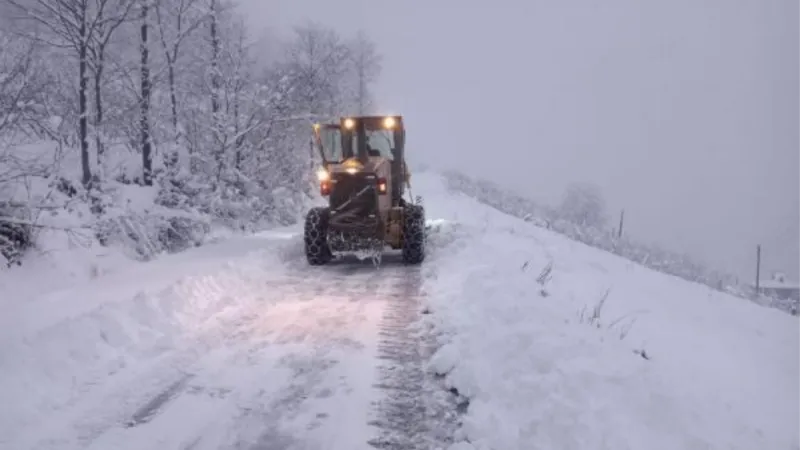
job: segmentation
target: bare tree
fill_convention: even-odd
[[[103,177],[103,163],[105,148],[103,141],[103,110],[102,91],[106,52],[107,48],[114,33],[122,23],[126,21],[134,3],[130,0],[117,0],[115,5],[107,7],[108,1],[104,2],[98,9],[96,13],[98,17],[95,28],[95,32],[91,36],[93,40],[92,45],[88,45],[89,55],[89,62],[94,75],[94,88],[95,118],[94,129],[96,150],[97,168],[99,179]],[[106,9],[111,9],[110,13],[106,18]]]
[[[79,137],[81,156],[82,182],[87,189],[91,186],[92,176],[89,151],[88,108],[88,74],[90,66],[90,58],[93,54],[96,63],[105,50],[105,44],[121,21],[119,14],[126,15],[129,7],[124,7],[126,0],[113,1],[109,0],[5,0],[19,19],[30,24],[23,33],[28,37],[47,44],[55,48],[64,48],[73,50],[78,60],[78,105]],[[103,43],[103,51],[99,52],[98,43]],[[95,65],[96,71],[101,66]],[[109,14],[112,10],[117,12]]]
[[[34,154],[14,151],[16,144],[33,142],[47,137],[50,130],[47,121],[47,88],[52,79],[47,69],[42,63],[41,45],[34,41],[8,35],[0,31],[0,261],[18,264],[21,252],[31,244],[34,228],[42,226],[36,222],[42,211],[57,209],[45,204],[39,199],[33,199],[31,193],[31,179],[50,176],[54,169],[54,161],[58,159],[59,152],[48,154]]]
[[[382,68],[382,57],[378,54],[375,44],[363,31],[359,31],[355,38],[349,43],[350,51],[350,59],[354,73],[354,80],[356,85],[355,94],[355,107],[357,108],[358,114],[363,115],[373,108],[373,101],[369,87],[376,80],[380,73]]]
[[[149,117],[150,113],[150,106],[151,86],[149,60],[148,35],[149,24],[148,24],[150,0],[142,0],[140,6],[140,18],[141,22],[140,29],[141,79],[140,117],[141,137],[141,150],[143,165],[143,174],[142,183],[147,186],[152,185],[153,172],[152,161],[152,144]]]
[[[177,64],[183,44],[189,39],[194,31],[198,29],[207,18],[207,13],[200,8],[199,0],[163,0],[155,3],[155,11],[161,44],[167,66],[167,79],[169,92],[171,120],[176,145],[180,139],[181,129],[179,123],[177,88]]]
[[[343,95],[345,78],[349,68],[350,50],[335,31],[314,23],[308,23],[294,28],[295,40],[287,46],[287,65],[295,82],[293,89],[297,105],[308,113],[334,115],[343,111],[346,100]]]
[[[220,39],[218,29],[218,4],[217,0],[210,0],[209,14],[210,28],[211,56],[211,69],[210,73],[211,79],[211,106],[212,118],[216,124],[220,108],[220,99],[219,101],[221,77],[219,71]]]
[[[253,95],[248,99],[248,93],[255,94],[252,89],[254,82],[250,74],[256,62],[250,58],[243,31],[239,31],[226,56],[232,70],[228,76],[227,101],[227,114],[232,117],[234,131],[231,144],[234,155],[234,168],[238,173],[242,170],[243,154],[245,150],[244,143],[251,131],[263,125],[260,110],[253,101]],[[240,24],[238,30],[244,30],[244,24]]]
[[[48,71],[41,63],[41,57],[38,43],[0,33],[0,93],[0,150],[3,146],[3,137],[13,137],[18,134],[35,138],[41,135],[45,129],[43,122],[46,116],[45,109],[47,86],[51,81]],[[9,145],[14,142],[4,142]]]
[[[214,155],[214,162],[216,169],[216,184],[218,184],[224,170],[225,162],[225,135],[222,123],[220,98],[222,85],[222,77],[220,65],[220,35],[219,22],[221,14],[219,0],[209,0],[208,12],[210,51],[210,68],[209,72],[210,82],[211,117],[211,127]]]
[[[47,172],[47,167],[27,160],[11,150],[15,144],[25,141],[34,141],[46,134],[45,119],[46,86],[50,81],[50,77],[39,62],[39,45],[33,41],[16,38],[0,34],[0,103],[0,194],[4,191],[5,186],[19,183],[23,178]],[[5,203],[0,199],[0,208]]]
[[[228,21],[228,27],[217,31],[223,33],[225,45],[221,46],[218,56],[220,64],[225,66],[218,69],[221,82],[219,86],[220,110],[216,119],[219,127],[216,144],[226,163],[217,166],[218,179],[228,162],[228,155],[232,155],[232,167],[236,180],[241,177],[245,152],[252,149],[246,144],[256,130],[266,128],[269,117],[263,113],[268,103],[262,96],[262,86],[254,78],[255,60],[252,56],[247,41],[244,24],[239,20]]]

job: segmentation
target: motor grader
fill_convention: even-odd
[[[311,208],[306,215],[304,231],[305,254],[310,265],[322,265],[341,255],[365,252],[379,258],[387,248],[399,250],[406,264],[420,264],[425,258],[425,212],[420,199],[413,200],[404,198],[410,181],[410,174],[404,159],[405,130],[402,115],[387,116],[340,117],[337,123],[317,123],[313,125],[313,142],[321,158],[322,166],[317,173],[321,195],[327,198],[327,206]]]

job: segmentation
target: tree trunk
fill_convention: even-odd
[[[364,69],[362,68],[359,75],[360,82],[359,91],[359,106],[361,115],[366,115],[367,93],[366,80],[365,78]]]
[[[215,144],[219,147],[215,150],[217,169],[216,181],[217,185],[220,183],[223,171],[224,157],[224,146],[222,142],[221,133],[222,132],[219,120],[220,104],[219,95],[220,87],[220,83],[218,71],[219,47],[219,39],[217,27],[217,0],[211,0],[211,15],[210,33],[212,48],[211,71],[212,135],[214,136]]]
[[[211,21],[210,30],[212,47],[211,74],[212,78],[211,82],[212,88],[211,98],[212,104],[212,113],[215,124],[216,125],[218,113],[220,109],[219,98],[220,81],[218,74],[219,42],[217,27],[217,21],[216,0],[211,0]]]
[[[172,122],[176,135],[176,144],[178,140],[180,135],[178,124],[178,119],[177,98],[175,84],[175,76],[174,61],[171,59],[168,63],[168,79],[170,95],[171,108]]]
[[[143,164],[143,184],[149,186],[153,184],[152,163],[152,152],[149,122],[150,96],[150,85],[148,59],[149,56],[147,43],[148,35],[148,7],[147,0],[142,3],[141,14],[141,111],[141,141]]]
[[[168,172],[174,173],[179,161],[179,153],[178,149],[184,143],[184,133],[180,126],[177,99],[177,75],[175,65],[179,55],[181,41],[185,37],[183,24],[184,14],[194,7],[194,0],[181,0],[176,12],[174,25],[176,34],[171,44],[167,42],[164,23],[162,15],[162,2],[155,2],[154,6],[159,34],[167,66],[167,78],[169,94],[171,120],[174,146],[170,151],[164,153],[164,162]],[[193,146],[186,145],[189,155],[189,167],[191,172],[195,173],[195,159],[193,155]],[[198,21],[189,25],[188,33],[202,22]]]
[[[96,155],[97,169],[102,179],[103,167],[104,149],[101,137],[101,133],[103,120],[103,112],[101,86],[103,70],[103,60],[102,47],[97,51],[100,52],[94,79],[95,103],[95,131]]]
[[[82,176],[82,182],[85,188],[90,189],[92,180],[90,162],[88,135],[88,117],[87,92],[88,78],[87,74],[88,32],[86,20],[86,7],[81,10],[82,15],[80,28],[79,59],[79,127],[81,154]]]
[[[174,135],[174,147],[169,152],[165,152],[164,157],[164,163],[168,172],[173,172],[178,163],[179,156],[177,148],[180,144],[181,140],[181,133],[178,124],[177,96],[175,90],[175,80],[174,59],[167,57],[168,71],[168,81],[170,98],[172,122]]]

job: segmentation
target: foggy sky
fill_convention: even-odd
[[[327,24],[348,35],[362,28],[375,40],[384,56],[384,70],[377,92],[383,111],[406,116],[410,158],[481,175],[545,203],[557,204],[566,185],[577,180],[599,184],[613,214],[625,207],[628,236],[690,254],[698,260],[749,279],[754,275],[755,244],[762,243],[765,270],[780,268],[798,279],[800,184],[798,88],[798,2],[794,0],[677,0],[653,2],[630,0],[561,2],[529,0],[451,0],[387,2],[360,0],[239,0],[252,33],[261,39],[265,55],[291,26],[308,19]]]

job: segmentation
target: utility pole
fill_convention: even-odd
[[[623,234],[624,211],[624,209],[623,208],[621,211],[619,223],[618,234],[618,239],[621,239]]]
[[[760,243],[757,247],[757,253],[756,270],[755,287],[756,297],[760,296],[760,275],[761,253],[761,247]]]

